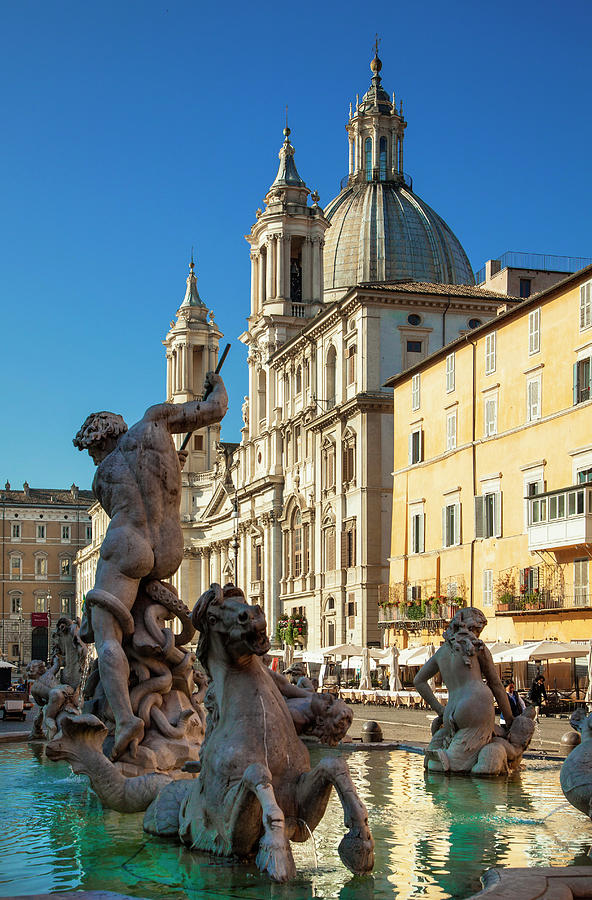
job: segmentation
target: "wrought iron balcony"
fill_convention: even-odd
[[[546,590],[528,592],[517,596],[508,595],[496,602],[496,616],[536,615],[554,613],[569,610],[588,609],[592,608],[592,598],[587,589],[581,588],[572,596],[562,596]]]
[[[592,544],[592,483],[573,486],[543,493],[528,498],[528,542],[529,550],[549,550]]]

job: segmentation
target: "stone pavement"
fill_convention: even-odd
[[[384,741],[402,741],[417,744],[425,744],[429,742],[431,734],[430,727],[435,714],[431,711],[362,704],[350,704],[354,715],[354,721],[349,733],[353,740],[361,737],[363,724],[369,720],[377,721],[381,726]],[[536,729],[529,750],[565,755],[565,751],[560,742],[563,734],[572,731],[569,721],[569,716],[542,716]]]

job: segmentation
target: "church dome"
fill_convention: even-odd
[[[410,281],[452,284],[474,284],[474,276],[468,259],[459,241],[443,219],[412,190],[412,180],[403,170],[403,145],[406,126],[401,103],[398,110],[393,92],[392,100],[381,85],[381,63],[377,54],[371,63],[372,77],[370,89],[351,111],[346,128],[349,140],[349,176],[343,181],[341,193],[325,207],[324,214],[331,224],[325,236],[324,259],[324,289],[327,300],[333,300],[339,294],[360,283],[390,281]]]
[[[323,212],[331,224],[325,236],[324,261],[324,288],[326,292],[350,287],[360,283],[399,280],[454,284],[474,284],[474,276],[468,259],[458,239],[441,217],[403,182],[377,180],[348,184]]]

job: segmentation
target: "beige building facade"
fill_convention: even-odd
[[[0,647],[2,657],[15,664],[24,664],[34,658],[47,660],[49,633],[60,615],[77,616],[74,560],[78,552],[91,538],[91,523],[89,508],[93,500],[91,491],[81,491],[73,484],[70,490],[32,488],[25,482],[22,490],[13,490],[8,482],[0,493],[2,548]]]
[[[566,640],[592,638],[592,602],[588,579],[592,554],[592,416],[591,393],[592,327],[592,267],[585,268],[482,325],[388,382],[394,390],[394,468],[392,533],[389,586],[381,598],[380,619],[390,642],[431,641],[460,603],[481,606],[488,618],[486,639],[518,642],[546,638]]]

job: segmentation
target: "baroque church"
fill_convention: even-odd
[[[311,650],[348,641],[371,646],[381,643],[377,603],[380,586],[388,583],[391,528],[407,528],[407,522],[392,522],[393,400],[386,379],[492,317],[508,296],[477,287],[464,248],[441,217],[418,196],[403,168],[406,122],[401,108],[382,86],[380,58],[374,56],[371,83],[364,96],[351,107],[346,127],[350,168],[338,195],[323,209],[298,172],[288,127],[279,154],[279,169],[247,237],[251,262],[250,313],[241,339],[248,348],[249,392],[243,403],[244,426],[238,443],[220,443],[220,427],[215,425],[193,435],[183,475],[182,521],[186,553],[175,584],[189,605],[213,582],[235,581],[265,612],[271,637],[283,616],[299,616],[302,641]],[[207,370],[215,368],[221,334],[198,292],[192,261],[185,296],[165,341],[167,364],[167,400],[180,403],[200,396]],[[410,455],[422,452],[420,447],[409,446]]]

